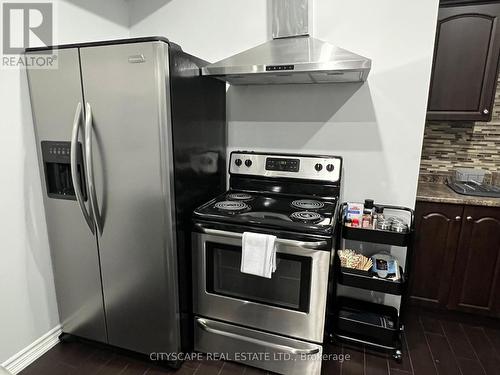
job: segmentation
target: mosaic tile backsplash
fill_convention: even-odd
[[[447,122],[427,121],[425,128],[420,169],[420,174],[447,174],[455,167],[474,168],[480,168],[492,172],[500,172],[500,85],[498,83],[491,122]]]

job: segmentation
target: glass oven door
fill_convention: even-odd
[[[240,299],[307,313],[309,309],[309,305],[311,285],[311,276],[312,258],[291,254],[277,253],[277,262],[276,270],[269,279],[240,272],[241,260],[241,247],[213,242],[206,242],[206,288],[209,293]]]
[[[321,343],[323,336],[331,252],[331,241],[319,241],[313,242],[277,239],[277,268],[270,279],[247,274],[240,272],[241,260],[241,233],[209,229],[203,228],[201,232],[193,232],[193,308],[196,315],[282,334],[289,336]]]

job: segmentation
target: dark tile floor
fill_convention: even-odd
[[[385,356],[363,348],[359,349],[344,345],[327,345],[326,353],[349,354],[350,358],[342,363],[331,361],[323,363],[323,374],[332,375],[340,374],[345,375],[353,374],[376,375],[431,375],[435,374],[446,375],[500,375],[500,321],[471,318],[466,316],[413,311],[407,318],[405,345],[403,361],[399,364]],[[20,375],[85,375],[90,374],[113,375],[145,375],[170,374],[174,371],[102,347],[98,348],[85,343],[73,342],[59,344],[23,371]],[[200,360],[187,362],[175,373],[181,375],[228,375],[232,374],[247,375],[267,374],[263,371],[229,362]]]

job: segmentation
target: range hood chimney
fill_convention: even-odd
[[[272,31],[273,39],[265,43],[202,68],[202,75],[209,76],[237,85],[311,83],[362,82],[366,80],[371,66],[371,60],[310,36],[309,33],[312,17],[309,6],[309,0],[270,0],[272,6],[271,13]]]

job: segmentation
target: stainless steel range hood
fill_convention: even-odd
[[[223,80],[235,85],[268,84],[312,83],[361,82],[366,80],[371,66],[371,60],[364,57],[309,36],[308,28],[310,17],[308,0],[272,0],[272,10],[273,40],[220,61],[202,68],[202,74]]]

